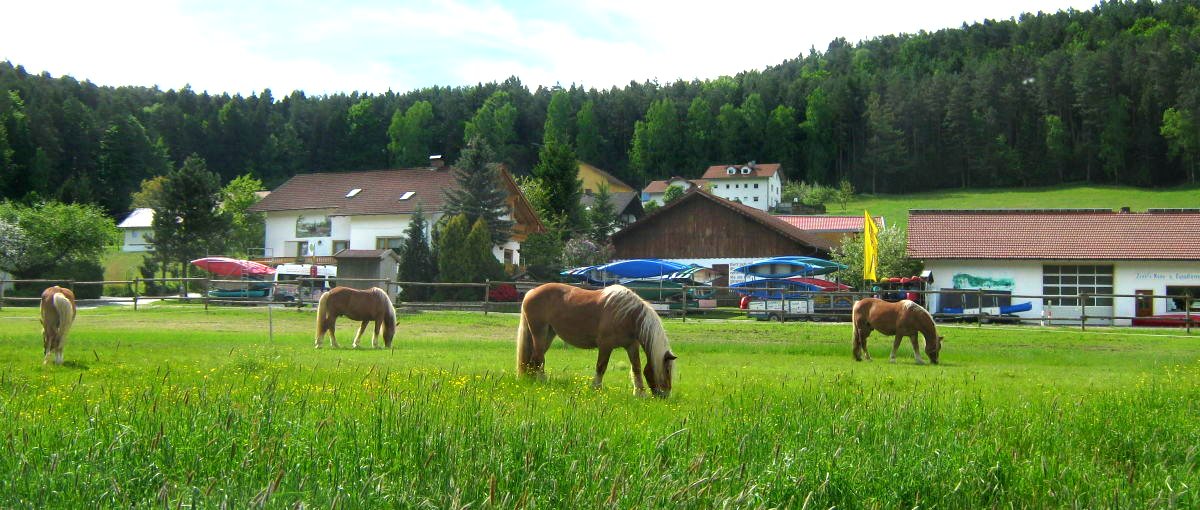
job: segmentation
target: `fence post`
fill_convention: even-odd
[[[485,316],[488,315],[488,311],[490,300],[490,279],[485,279],[484,291],[483,310]]]
[[[135,277],[134,281],[133,290],[133,307],[136,312],[138,308],[138,303],[140,283],[141,278]]]
[[[207,312],[209,308],[209,296],[210,280],[206,277],[203,281],[202,289],[204,306],[204,310]]]
[[[681,311],[682,315],[682,321],[686,323],[687,316],[688,296],[687,291],[688,289],[686,284],[681,285],[682,299]]]
[[[1184,301],[1185,309],[1185,325],[1186,333],[1191,334],[1191,320],[1192,316],[1191,313],[1192,297],[1189,295],[1185,295]],[[1,289],[0,293],[2,293]]]
[[[0,310],[3,310],[5,288],[9,282],[6,280],[0,280]]]
[[[1087,316],[1086,311],[1087,303],[1086,301],[1087,297],[1087,293],[1080,293],[1079,297],[1081,321],[1081,331],[1086,331],[1086,324]]]
[[[983,320],[983,289],[976,289],[977,297],[977,327],[981,327]]]

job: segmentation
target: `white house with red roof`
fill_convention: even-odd
[[[453,170],[437,161],[433,167],[347,172],[299,174],[293,177],[249,209],[265,214],[265,258],[272,263],[288,262],[304,256],[316,263],[334,264],[333,255],[343,250],[376,250],[401,247],[413,215],[419,205],[429,226],[441,219],[445,209],[445,190],[458,187]],[[515,221],[510,240],[494,248],[495,257],[507,265],[520,265],[520,245],[530,233],[544,231],[544,226],[508,172],[501,168],[499,184],[508,192],[509,218]]]
[[[652,181],[641,191],[641,201],[644,205],[650,202],[656,202],[660,205],[665,205],[664,195],[667,189],[673,186],[678,187],[685,193],[694,188],[704,189],[707,182],[701,179],[688,179],[676,176],[669,179]]]
[[[711,191],[714,195],[767,212],[781,201],[782,191],[782,172],[778,163],[760,164],[752,161],[744,164],[730,164],[709,166],[701,178],[710,184]]]
[[[864,216],[787,215],[776,215],[776,217],[799,229],[824,240],[831,246],[839,246],[845,237],[861,235],[864,229]],[[875,216],[874,220],[879,228],[887,227],[883,216]]]
[[[1031,309],[1017,315],[1033,319],[1042,317],[1044,312],[1055,318],[1078,318],[1085,312],[1089,323],[1127,325],[1133,322],[1150,324],[1152,320],[1184,316],[1187,299],[1165,299],[1165,296],[1200,296],[1200,209],[1151,209],[1145,212],[1131,212],[1125,208],[1117,211],[1106,209],[1012,210],[911,210],[908,225],[908,256],[921,260],[934,276],[933,289],[948,293],[930,298],[931,311],[975,307],[970,291],[980,291],[1012,294],[1009,304],[1031,303]],[[1192,313],[1200,315],[1200,298],[1191,302]],[[1113,298],[1104,294],[1131,296]],[[985,300],[984,307],[995,304]]]

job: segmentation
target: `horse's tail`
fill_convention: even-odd
[[[529,328],[526,312],[522,306],[517,332],[516,343],[516,371],[518,375],[524,375],[528,369],[528,365],[533,353],[533,339],[532,332]]]
[[[68,297],[60,293],[53,296],[53,305],[58,316],[57,336],[59,340],[60,345],[65,342],[65,339],[73,323],[75,313],[71,302]]]
[[[316,333],[318,341],[321,339],[326,331],[326,316],[329,310],[327,300],[329,299],[331,292],[324,292],[319,299],[316,317],[317,315]]]

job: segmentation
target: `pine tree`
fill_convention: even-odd
[[[465,214],[469,223],[482,217],[488,225],[492,242],[497,245],[505,243],[509,238],[513,221],[501,218],[510,213],[507,201],[507,193],[500,180],[499,170],[490,147],[480,139],[471,139],[455,166],[456,188],[445,191],[446,199],[446,216]]]
[[[569,146],[563,143],[551,141],[542,147],[539,156],[539,163],[533,168],[533,175],[546,187],[548,208],[551,215],[567,219],[566,229],[578,231],[585,227],[586,219],[579,204],[582,194],[582,183],[578,178],[578,161]]]
[[[427,223],[424,216],[422,208],[419,203],[405,232],[406,237],[402,250],[402,259],[399,267],[398,276],[400,281],[413,282],[430,282],[435,281],[438,267],[430,248],[430,243],[426,235]],[[406,301],[425,301],[431,296],[430,287],[420,286],[408,286],[404,288],[402,298]]]
[[[169,173],[162,187],[161,201],[155,209],[152,241],[164,260],[178,262],[186,275],[189,260],[222,252],[229,227],[229,220],[219,210],[221,191],[219,176],[207,170],[205,161],[197,155],[191,155],[178,170]]]
[[[497,91],[487,98],[471,119],[466,122],[464,129],[464,139],[469,147],[477,138],[494,151],[496,162],[511,163],[513,149],[510,145],[517,140],[517,126],[518,112],[508,92],[502,91]]]
[[[471,260],[470,265],[473,269],[473,273],[469,276],[469,281],[476,282],[483,282],[489,279],[497,280],[503,277],[504,273],[503,267],[493,252],[493,244],[490,239],[487,223],[481,217],[473,225],[465,241],[465,249]]]
[[[600,163],[604,142],[600,132],[595,112],[594,102],[589,100],[582,105],[576,116],[576,129],[575,148],[578,159],[591,163]]]
[[[457,214],[448,218],[438,231],[437,238],[437,258],[438,280],[445,283],[468,282],[476,271],[474,266],[475,258],[469,253],[467,245],[467,238],[470,234],[468,217],[464,214]],[[437,293],[442,297],[448,299],[459,299],[467,297],[467,293],[462,289],[451,287],[444,287]]]
[[[601,183],[593,198],[594,202],[588,214],[589,231],[591,240],[600,245],[605,245],[609,243],[613,231],[618,225],[618,218],[611,202],[611,192],[607,183]]]
[[[543,143],[547,145],[555,142],[569,147],[573,145],[571,130],[572,125],[571,118],[571,109],[570,98],[564,90],[558,90],[553,93],[547,110],[547,114],[543,132]]]

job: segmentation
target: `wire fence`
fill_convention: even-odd
[[[853,303],[864,297],[913,298],[922,304],[951,295],[962,307],[935,307],[929,310],[938,321],[972,323],[980,327],[989,324],[1028,324],[1044,326],[1078,326],[1082,331],[1089,327],[1145,325],[1183,328],[1189,335],[1200,323],[1200,302],[1189,295],[1112,294],[1081,293],[1076,295],[1021,295],[981,290],[905,290],[896,292],[834,291],[784,292],[777,288],[685,285],[633,289],[646,297],[660,314],[684,320],[742,314],[770,321],[850,321]],[[336,285],[363,288],[378,286],[386,291],[400,310],[457,310],[478,311],[486,314],[493,311],[518,312],[521,294],[543,283],[488,281],[482,283],[406,282],[383,279],[302,277],[288,282],[199,278],[136,278],[132,280],[88,281],[45,279],[0,280],[0,309],[9,304],[34,305],[40,297],[5,294],[9,283],[27,288],[59,285],[75,291],[91,287],[124,287],[129,295],[77,300],[80,305],[129,304],[135,311],[148,302],[159,301],[189,303],[205,307],[274,305],[301,308],[315,305],[321,294]],[[421,287],[432,288],[434,296],[447,289],[461,289],[453,299],[405,301],[404,290]],[[1029,310],[1002,314],[1007,305],[1023,299],[1030,303]],[[737,306],[746,293],[758,293],[764,297],[749,300],[744,309]],[[169,293],[146,291],[172,286],[177,290]],[[576,285],[583,288],[602,288],[597,286]]]

